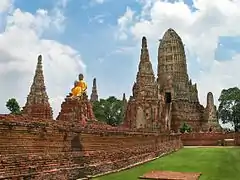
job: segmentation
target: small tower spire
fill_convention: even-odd
[[[93,81],[92,91],[90,101],[93,102],[98,101],[97,85],[96,84],[96,78],[94,78]]]
[[[137,83],[138,85],[139,81],[146,81],[148,83],[154,83],[155,80],[152,65],[150,61],[149,54],[147,46],[147,40],[145,36],[142,39],[142,45],[140,59],[139,65],[139,69],[137,75]]]
[[[127,101],[125,93],[123,93],[122,104],[123,102],[122,116],[123,120],[124,120],[127,107],[128,101]]]
[[[26,114],[32,117],[50,119],[48,118],[52,119],[52,108],[51,108],[49,103],[45,85],[44,80],[42,64],[42,55],[39,55],[38,58],[37,66],[36,68],[34,77],[33,82],[30,89],[30,92],[27,98],[27,102],[26,103],[24,108],[23,106],[23,114]]]
[[[124,104],[128,102],[127,101],[125,93],[123,93],[123,97],[122,100]]]

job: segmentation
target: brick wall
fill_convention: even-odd
[[[62,125],[58,121],[48,120],[30,119],[23,116],[18,116],[0,115],[0,179],[20,179],[24,177],[34,179],[59,179],[63,180],[74,179],[106,172],[118,169],[138,162],[156,157],[162,154],[171,152],[177,150],[182,147],[180,135],[170,135],[142,132],[126,132],[114,130],[105,131],[94,129],[83,129],[76,127]]]
[[[235,145],[240,145],[240,133],[231,133],[213,132],[205,132],[203,133],[185,133],[181,135],[181,138],[183,145],[188,146],[216,146],[222,143],[224,139],[235,139]]]

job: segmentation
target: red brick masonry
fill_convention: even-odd
[[[184,172],[179,172],[163,171],[154,171],[147,173],[140,177],[138,178],[142,179],[163,180],[198,180],[201,174],[201,173]]]
[[[180,149],[182,145],[179,134],[172,135],[142,132],[121,131],[116,129],[100,129],[104,127],[95,125],[93,130],[90,125],[86,128],[63,125],[60,122],[52,120],[44,120],[34,119],[22,116],[0,115],[0,179],[20,179],[25,178],[41,180],[52,180],[50,179],[69,180],[85,177],[88,175],[94,175],[118,169],[149,159]]]
[[[197,133],[185,133],[181,135],[181,138],[184,146],[214,146],[223,145],[224,143],[224,139],[232,139],[236,140],[234,142],[236,146],[239,146],[240,144],[240,133],[233,133],[215,132],[206,132],[202,133],[201,132]]]

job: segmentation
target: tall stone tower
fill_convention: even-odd
[[[34,77],[33,82],[30,89],[30,92],[27,98],[27,101],[24,107],[23,108],[23,114],[29,115],[29,116],[37,118],[52,119],[52,108],[51,108],[49,103],[45,85],[44,80],[42,65],[42,57],[40,54],[38,57],[37,67],[36,68]]]
[[[133,86],[132,93],[133,94],[130,98],[127,107],[125,118],[125,123],[128,127],[137,129],[146,128],[151,129],[158,128],[160,124],[160,119],[158,116],[159,103],[158,98],[158,90],[153,71],[152,65],[149,58],[149,54],[147,46],[147,41],[146,37],[142,37],[142,45],[140,59],[136,81]]]
[[[92,91],[90,99],[91,103],[92,102],[98,101],[97,85],[96,84],[96,78],[94,78],[93,81]]]
[[[183,43],[180,37],[174,30],[170,28],[165,33],[159,45],[158,54],[158,76],[157,81],[161,91],[165,97],[165,101],[167,101],[171,108],[171,124],[170,126],[172,130],[177,131],[184,122],[192,126],[193,129],[196,130],[203,124],[204,118],[204,107],[199,103],[197,85],[192,83],[188,76],[187,69],[186,57]]]
[[[173,100],[178,99],[185,100],[189,100],[189,89],[188,85],[189,83],[187,71],[186,57],[185,55],[184,46],[182,41],[180,37],[174,30],[170,28],[165,33],[163,37],[160,41],[158,52],[158,69],[157,73],[158,79],[157,78],[158,84],[159,84],[162,91],[166,91],[166,87],[168,83],[168,81],[171,81],[172,88],[172,92],[171,97]]]

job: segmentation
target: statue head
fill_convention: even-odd
[[[79,74],[79,80],[83,80],[84,78],[83,74]]]

